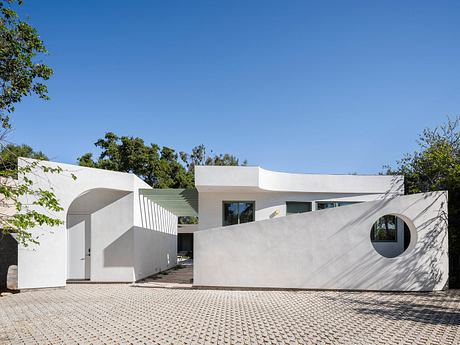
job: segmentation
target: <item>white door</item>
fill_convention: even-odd
[[[67,219],[68,253],[68,279],[90,279],[90,264],[91,260],[90,253],[90,231],[91,227],[90,222],[90,215],[68,215]]]

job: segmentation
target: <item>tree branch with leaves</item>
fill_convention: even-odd
[[[18,161],[23,157],[38,159],[48,159],[42,152],[35,152],[27,145],[19,146],[6,142],[7,131],[12,127],[10,118],[15,110],[15,105],[21,101],[25,96],[35,95],[44,100],[49,99],[47,86],[43,83],[52,76],[54,70],[37,59],[48,52],[36,29],[27,22],[20,19],[13,7],[22,5],[22,0],[0,0],[0,121],[3,131],[0,136],[0,233],[13,235],[17,241],[26,246],[31,243],[38,243],[38,239],[33,233],[32,229],[38,226],[56,226],[62,224],[62,220],[54,214],[63,210],[52,189],[36,188],[30,176],[40,170],[45,173],[52,174],[58,174],[64,171],[58,167],[49,167],[37,160],[25,160],[18,166]]]
[[[433,129],[428,128],[424,130],[417,141],[418,149],[414,152],[406,155],[397,163],[396,167],[385,167],[387,174],[405,175],[405,190],[408,194],[441,190],[448,190],[449,253],[451,264],[450,285],[460,287],[460,116],[453,119],[449,118],[445,123]]]

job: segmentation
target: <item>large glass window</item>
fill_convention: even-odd
[[[286,215],[295,214],[299,213],[310,212],[312,208],[310,202],[297,202],[287,201],[286,204]]]
[[[223,201],[223,226],[245,223],[254,221],[255,209],[255,201]]]
[[[357,202],[341,202],[329,201],[327,202],[317,202],[316,205],[317,206],[316,209],[319,210],[330,208],[332,208],[349,205],[351,204],[355,204]]]
[[[371,241],[376,242],[397,242],[398,220],[397,216],[389,215],[385,215],[377,220],[374,224],[372,228],[371,235]]]

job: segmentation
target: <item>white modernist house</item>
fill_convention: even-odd
[[[133,282],[176,265],[177,248],[194,252],[194,284],[198,286],[383,290],[439,290],[445,287],[448,276],[447,243],[447,194],[442,192],[404,196],[402,176],[380,176],[293,174],[274,172],[255,167],[227,167],[199,166],[195,168],[196,190],[154,190],[134,175],[130,174],[48,162],[44,164],[63,167],[64,174],[52,174],[37,171],[30,175],[37,187],[46,188],[52,186],[64,209],[58,216],[66,223],[62,227],[34,229],[34,234],[39,236],[40,245],[18,248],[18,288],[64,286],[68,280],[77,280]],[[198,225],[178,226],[178,216],[198,216]],[[70,172],[78,176],[75,182],[69,177]]]

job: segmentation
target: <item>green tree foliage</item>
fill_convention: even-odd
[[[50,189],[36,188],[33,181],[30,177],[38,168],[46,173],[61,173],[64,171],[59,167],[55,168],[51,168],[41,164],[41,161],[36,160],[34,161],[27,161],[22,166],[9,170],[10,169],[0,171],[0,232],[4,234],[13,234],[17,241],[27,246],[31,243],[39,243],[37,238],[33,236],[31,229],[42,225],[55,226],[64,223],[58,218],[53,216],[52,214],[63,210],[50,186]],[[75,179],[74,174],[71,178]],[[45,211],[38,211],[41,209]]]
[[[34,151],[31,146],[25,145],[5,144],[0,150],[0,170],[14,170],[18,168],[18,157],[29,158],[40,160],[48,160],[48,158],[43,152],[39,151]]]
[[[418,139],[418,150],[411,154],[407,154],[400,160],[395,168],[387,167],[387,174],[400,174],[405,176],[405,187],[406,193],[410,193],[426,192],[440,190],[448,190],[449,250],[452,266],[452,260],[458,260],[460,253],[460,129],[460,116],[454,120],[448,119],[446,123],[433,129],[425,129]],[[460,283],[460,272],[456,271],[451,278],[451,283],[456,281],[456,285]]]
[[[54,212],[63,210],[51,189],[38,188],[34,185],[31,174],[38,170],[48,173],[62,173],[62,168],[49,168],[37,160],[33,161],[26,161],[18,168],[17,163],[18,158],[22,156],[41,159],[47,158],[42,152],[35,152],[29,147],[24,145],[18,146],[7,144],[5,140],[7,129],[11,128],[10,116],[15,111],[15,105],[25,97],[34,94],[44,100],[48,99],[47,88],[43,81],[49,79],[53,72],[51,68],[36,60],[38,56],[47,52],[43,42],[34,28],[26,22],[21,20],[13,8],[17,4],[21,5],[23,1],[6,0],[0,0],[0,120],[3,130],[0,136],[0,233],[14,235],[18,241],[27,246],[30,243],[38,243],[32,234],[31,229],[41,225],[55,226],[62,223],[60,219],[53,216]]]
[[[98,140],[94,145],[102,151],[96,161],[91,153],[87,153],[78,158],[79,165],[117,171],[133,173],[155,188],[190,188],[194,186],[194,167],[197,165],[239,165],[239,161],[235,156],[228,154],[213,155],[207,156],[205,145],[200,145],[194,148],[191,154],[183,152],[177,153],[174,149],[166,147],[161,147],[156,144],[145,145],[143,139],[136,137],[118,136],[111,132],[107,132],[104,138]]]
[[[248,165],[245,159],[240,165],[239,159],[235,156],[227,153],[225,154],[214,154],[211,150],[211,155],[207,155],[207,148],[202,144],[193,148],[191,153],[189,154],[185,152],[180,152],[180,156],[182,161],[185,165],[188,173],[191,177],[193,184],[194,182],[194,166],[199,165],[230,166]]]
[[[20,19],[12,7],[14,0],[8,0],[6,1],[0,1],[0,83],[1,87],[0,98],[0,119],[3,128],[10,128],[10,114],[14,112],[16,103],[20,102],[24,96],[34,94],[43,99],[48,99],[48,92],[47,87],[42,80],[48,80],[53,73],[52,69],[39,61],[35,61],[38,55],[47,53],[44,43],[40,38],[36,30],[28,23]],[[22,4],[21,0],[17,3]]]
[[[124,172],[134,173],[148,184],[157,188],[187,188],[191,186],[185,170],[182,165],[178,162],[178,156],[173,149],[165,147],[161,148],[156,144],[145,145],[143,139],[136,137],[118,136],[111,132],[108,132],[103,139],[99,139],[95,144],[101,151],[98,159],[94,161],[91,153],[87,153],[77,159],[80,166],[84,166]]]

